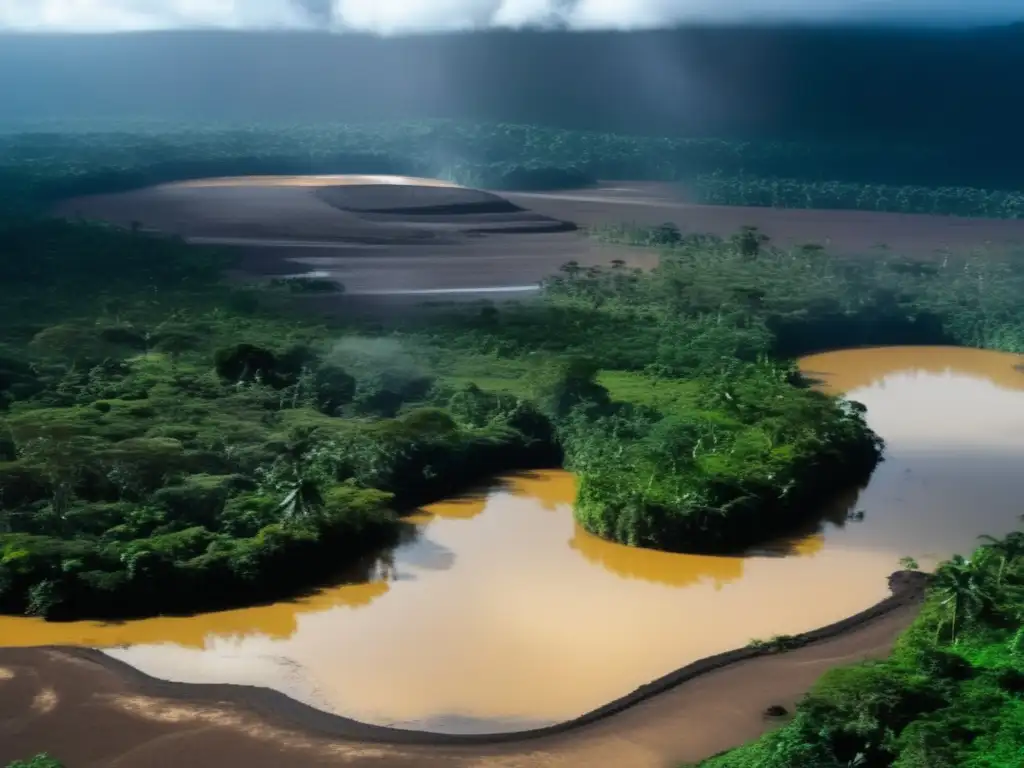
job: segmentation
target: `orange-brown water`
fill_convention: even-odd
[[[111,654],[157,676],[191,682],[231,682],[272,687],[321,708],[371,722],[447,731],[512,730],[575,716],[691,660],[776,634],[799,632],[837,620],[869,605],[886,595],[886,577],[906,554],[924,562],[972,547],[979,533],[1003,534],[1015,526],[1024,485],[1024,374],[1014,369],[1024,358],[980,351],[942,348],[887,348],[828,353],[803,360],[804,370],[867,405],[870,424],[888,440],[887,457],[863,492],[849,492],[823,513],[819,530],[765,547],[747,557],[695,557],[633,549],[601,541],[580,530],[572,520],[573,479],[564,472],[540,472],[509,479],[479,497],[434,505],[417,518],[418,537],[396,549],[368,582],[334,588],[309,599],[188,618],[158,619],[106,626],[88,623],[56,625],[28,619],[0,618],[0,644],[72,643],[107,647]],[[845,521],[854,509],[864,511],[863,521]]]

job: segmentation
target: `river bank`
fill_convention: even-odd
[[[831,353],[806,359],[802,367],[867,405],[872,425],[889,440],[888,456],[865,489],[840,496],[791,534],[736,557],[683,555],[618,545],[587,534],[571,518],[575,481],[564,472],[533,472],[511,477],[490,491],[430,506],[410,520],[419,533],[349,582],[294,601],[190,617],[169,617],[118,624],[45,622],[27,618],[0,618],[0,636],[18,645],[82,644],[96,646],[156,677],[190,683],[231,683],[272,688],[318,709],[374,724],[461,734],[519,730],[573,718],[684,663],[773,636],[794,634],[840,620],[885,597],[885,578],[903,555],[913,556],[927,569],[954,552],[972,548],[979,532],[1002,534],[1016,524],[1020,445],[1011,439],[1024,425],[1016,423],[1024,377],[1014,370],[1015,356],[951,348],[889,348]],[[970,518],[961,514],[982,493],[987,504]],[[610,626],[607,617],[629,613],[629,626]],[[415,634],[396,630],[415,625]]]
[[[79,765],[153,766],[170,760],[211,767],[220,759],[256,767],[280,765],[282,759],[301,759],[304,765],[493,765],[540,766],[552,764],[610,766],[628,764],[644,767],[705,758],[735,743],[737,738],[752,738],[769,725],[755,715],[757,703],[790,705],[824,668],[838,663],[885,655],[896,635],[911,622],[922,596],[925,579],[921,574],[899,573],[889,582],[894,595],[859,615],[799,638],[802,649],[779,654],[758,648],[745,648],[696,662],[572,722],[528,734],[456,736],[378,728],[313,710],[272,691],[232,686],[198,686],[160,682],[104,655],[84,649],[0,649],[0,689],[4,694],[0,719],[5,723],[0,760],[47,749],[53,754],[77,755]],[[89,708],[89,728],[69,727],[82,721],[82,707]]]

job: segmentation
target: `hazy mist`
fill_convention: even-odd
[[[86,32],[190,29],[201,28],[242,29],[324,29],[388,34],[492,28],[552,27],[586,30],[651,29],[696,22],[723,22],[727,23],[868,21],[928,24],[973,24],[1002,23],[1024,17],[1020,0],[3,0],[0,4],[0,29],[36,32]]]

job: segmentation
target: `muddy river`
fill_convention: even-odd
[[[416,518],[416,535],[358,575],[356,583],[332,588],[308,599],[190,618],[165,618],[111,625],[91,623],[51,624],[23,618],[0,618],[0,644],[73,644],[97,646],[153,675],[179,681],[239,683],[272,687],[319,708],[374,723],[452,732],[514,730],[573,717],[689,661],[776,634],[801,632],[855,613],[886,595],[886,578],[902,556],[914,556],[925,566],[952,553],[972,548],[979,533],[1002,534],[1014,528],[1024,507],[1024,373],[1016,369],[1024,358],[974,350],[908,347],[846,351],[806,357],[802,368],[828,388],[867,404],[870,424],[887,439],[887,455],[865,490],[847,492],[821,513],[820,522],[805,533],[740,557],[698,557],[637,550],[601,541],[578,529],[572,518],[573,478],[564,472],[538,472],[502,480],[477,496],[431,506]]]

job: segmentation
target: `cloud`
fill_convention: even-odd
[[[191,28],[258,29],[326,29],[386,34],[474,29],[491,27],[556,26],[577,29],[631,29],[654,28],[695,21],[740,22],[790,21],[876,21],[962,24],[1007,22],[1024,17],[1021,0],[0,0],[0,30],[35,32],[75,32],[128,31]]]
[[[0,0],[0,28],[22,31],[96,32],[103,31],[133,31],[201,27],[236,29],[283,28],[313,26],[313,17],[303,9],[302,4],[284,0]]]

